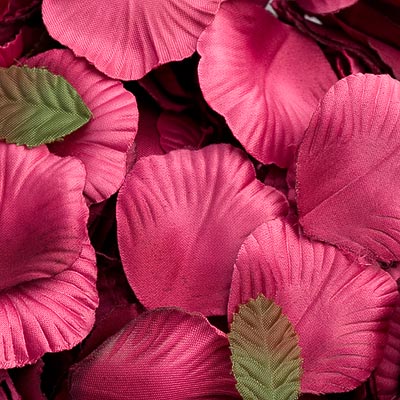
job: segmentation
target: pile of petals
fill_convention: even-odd
[[[400,81],[400,1],[396,0],[268,0],[5,0],[0,3],[0,333],[0,400],[13,400],[296,400],[400,400]]]

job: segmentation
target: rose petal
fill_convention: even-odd
[[[85,188],[85,193],[90,202],[99,202],[109,197],[118,190],[124,179],[126,172],[127,154],[136,135],[138,123],[138,112],[135,98],[131,93],[124,89],[121,83],[110,79],[100,73],[92,66],[83,59],[75,57],[70,50],[51,50],[27,60],[27,64],[31,67],[44,67],[54,74],[61,75],[75,88],[93,114],[91,121],[63,140],[50,145],[50,151],[62,156],[72,155],[80,159],[85,165],[87,172],[87,180]]]
[[[0,349],[0,368],[10,368],[36,362],[45,352],[56,352],[72,348],[86,337],[94,323],[95,310],[98,304],[98,300],[96,288],[96,270],[94,250],[89,243],[84,243],[80,257],[69,268],[49,278],[36,279],[2,292],[0,296],[0,335],[2,342]]]
[[[128,324],[119,332],[106,341],[103,345],[73,368],[70,377],[70,396],[76,400],[129,400],[147,400],[152,399],[175,400],[205,399],[214,400],[218,398],[229,399],[241,399],[235,388],[235,381],[231,373],[230,353],[226,336],[210,325],[203,316],[196,314],[189,314],[177,309],[158,309],[143,314]]]
[[[275,189],[265,186],[255,179],[254,169],[244,153],[228,145],[212,145],[198,151],[178,150],[163,156],[152,156],[139,160],[127,178],[119,194],[117,205],[117,218],[118,240],[122,263],[129,282],[139,300],[148,308],[163,306],[178,306],[191,311],[199,311],[208,315],[225,315],[233,264],[238,250],[244,238],[257,226],[263,222],[287,213],[287,202],[283,195]]]
[[[79,161],[69,158],[62,159],[49,153],[45,146],[29,150],[25,148],[0,142],[0,205],[0,239],[1,259],[0,264],[1,288],[6,289],[33,279],[48,278],[67,269],[80,255],[82,243],[87,236],[86,227],[88,212],[82,193],[85,176],[84,168]]]
[[[310,241],[287,222],[279,219],[265,223],[258,228],[246,239],[239,252],[233,275],[228,314],[230,319],[239,304],[243,304],[261,293],[282,307],[283,313],[293,325],[299,337],[299,345],[302,350],[303,368],[301,391],[319,394],[349,391],[355,388],[367,379],[382,357],[385,344],[389,321],[398,297],[397,286],[388,274],[376,266],[365,266],[349,260],[335,247],[319,242]]]
[[[400,137],[397,133],[400,129],[400,83],[388,76],[365,75],[357,74],[341,80],[329,90],[316,111],[300,147],[297,166],[297,196],[300,221],[307,235],[336,245],[343,249],[350,250],[361,256],[367,255],[385,261],[400,260],[400,205],[397,199],[400,195],[400,188],[397,184],[400,161]]]
[[[44,22],[51,36],[66,46],[72,49],[76,55],[82,56],[95,65],[97,69],[111,77],[126,80],[134,80],[139,79],[152,69],[168,62],[181,60],[188,57],[194,53],[198,37],[204,29],[212,20],[219,7],[221,0],[202,0],[194,2],[190,0],[181,0],[175,3],[168,0],[148,1],[147,2],[131,0],[124,1],[114,0],[87,1],[83,9],[81,0],[71,0],[67,3],[63,0],[44,0],[42,8]]]
[[[334,82],[336,78],[328,62],[316,44],[312,41],[278,20],[268,12],[260,7],[244,1],[234,0],[222,4],[221,8],[212,24],[208,27],[199,39],[198,48],[201,58],[199,65],[199,75],[200,85],[206,100],[213,109],[224,116],[233,133],[249,154],[265,164],[274,163],[281,167],[288,167],[319,100]]]

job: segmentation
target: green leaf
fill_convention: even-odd
[[[297,335],[288,319],[282,314],[280,306],[260,295],[256,300],[250,300],[247,304],[240,306],[239,312],[234,315],[231,331],[228,335],[232,354],[233,372],[237,381],[237,388],[244,400],[290,400],[299,398],[300,382],[302,370],[299,344]]]
[[[77,92],[63,77],[55,75],[42,68],[33,68],[13,66],[9,68],[0,68],[0,138],[9,143],[22,144],[32,147],[58,140],[73,132],[89,121],[91,113]]]

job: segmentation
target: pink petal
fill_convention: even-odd
[[[373,378],[379,398],[379,400],[391,400],[396,398],[400,390],[400,321],[400,299],[398,299],[396,305],[394,314],[392,316],[388,330],[388,340],[384,350],[383,357],[375,371],[374,370]],[[393,273],[390,269],[389,272],[394,278],[393,274],[399,276],[399,269],[397,266],[397,270]]]
[[[77,91],[93,114],[91,121],[62,141],[49,145],[51,151],[62,156],[72,155],[80,159],[85,165],[87,172],[87,180],[85,188],[85,194],[90,202],[99,202],[109,197],[118,190],[124,179],[126,172],[127,154],[132,144],[136,134],[138,125],[138,112],[135,98],[131,93],[124,89],[121,83],[108,78],[99,72],[83,59],[76,58],[70,50],[51,50],[27,60],[27,64],[32,67],[45,67],[53,73],[63,76]]]
[[[177,309],[159,309],[145,313],[125,326],[120,332],[113,336],[94,352],[73,368],[70,378],[70,396],[76,400],[133,400],[161,399],[165,400],[218,399],[241,399],[235,388],[235,381],[231,373],[230,353],[226,336],[210,325],[204,317],[198,314],[189,314]]]
[[[163,306],[178,306],[191,311],[199,311],[207,315],[225,315],[232,271],[236,255],[244,238],[257,226],[264,222],[287,213],[287,202],[282,194],[256,180],[254,169],[243,152],[228,145],[210,145],[198,151],[177,150],[162,156],[152,156],[139,160],[126,180],[119,194],[117,205],[118,240],[122,263],[129,282],[139,300],[148,308]]]
[[[34,362],[47,352],[56,352],[72,348],[86,337],[93,325],[95,312],[98,302],[96,287],[96,274],[95,255],[92,247],[87,243],[83,246],[81,255],[68,269],[48,278],[36,279],[4,291],[0,295],[0,336],[2,340],[2,346],[0,346],[0,368],[6,368],[20,366]]]
[[[184,148],[198,150],[204,143],[206,135],[212,133],[212,129],[207,131],[194,121],[189,115],[181,113],[166,112],[162,112],[157,122],[157,126],[160,136],[160,142],[161,146],[165,152]]]
[[[336,12],[342,9],[350,6],[356,3],[359,0],[295,0],[305,11],[316,14],[324,14]]]
[[[301,391],[313,393],[328,393],[348,391],[355,388],[367,379],[382,357],[389,321],[398,297],[396,284],[387,273],[376,266],[365,266],[349,260],[335,247],[323,243],[310,241],[284,220],[274,220],[264,224],[255,230],[246,240],[240,250],[235,266],[229,303],[229,314],[230,320],[237,306],[262,293],[282,307],[283,312],[294,326],[299,338],[299,345],[302,350],[303,368]]]
[[[336,245],[343,249],[348,249],[362,256],[368,255],[387,261],[400,260],[400,203],[396,200],[400,195],[400,190],[397,184],[400,160],[399,146],[400,138],[396,133],[400,130],[400,114],[398,105],[400,101],[400,83],[388,76],[364,75],[359,74],[340,80],[324,97],[311,122],[300,148],[297,166],[297,193],[300,221],[307,235]]]
[[[188,57],[194,53],[198,38],[204,29],[212,20],[219,7],[221,0],[200,0],[195,2],[188,0],[175,1],[165,0],[154,1],[116,0],[107,1],[103,0],[86,2],[83,9],[81,0],[44,0],[42,8],[44,22],[51,36],[55,39],[73,50],[76,55],[84,57],[96,66],[102,72],[111,77],[126,80],[134,80],[139,79],[152,69],[168,62],[181,60]],[[113,10],[105,13],[104,10]]]
[[[128,304],[116,307],[108,314],[101,319],[97,320],[97,317],[93,330],[85,341],[81,351],[79,355],[79,359],[82,359],[86,357],[110,337],[115,334],[120,330],[128,323],[138,317],[141,312],[143,311],[139,305],[135,304]]]
[[[201,55],[199,66],[199,80],[205,98],[211,107],[225,118],[234,135],[251,155],[265,164],[274,163],[281,167],[288,167],[319,100],[335,81],[335,76],[319,47],[312,41],[278,20],[259,6],[243,1],[233,0],[223,3],[214,21],[201,36],[198,43],[198,50]]]
[[[45,146],[29,150],[25,148],[0,142],[0,205],[0,239],[1,259],[0,263],[1,289],[6,289],[34,279],[49,278],[67,269],[79,257],[83,240],[87,237],[86,224],[88,213],[82,193],[85,176],[84,168],[79,161],[69,158],[61,159],[49,153]],[[0,355],[0,365],[2,360]]]

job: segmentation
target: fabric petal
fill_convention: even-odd
[[[375,257],[383,261],[400,260],[400,205],[397,199],[400,195],[398,180],[400,160],[400,138],[397,133],[400,129],[400,83],[386,75],[357,74],[341,80],[326,94],[313,117],[300,148],[297,162],[296,187],[300,222],[306,234],[314,238],[334,244],[343,249],[350,250],[358,255]]]
[[[90,202],[99,202],[109,197],[118,190],[126,174],[127,153],[132,145],[138,128],[138,112],[135,98],[131,93],[124,89],[121,83],[108,78],[99,72],[84,59],[75,57],[70,50],[51,50],[27,60],[27,64],[31,67],[44,67],[54,74],[62,75],[77,91],[93,114],[91,121],[63,140],[49,145],[49,150],[61,156],[73,155],[81,160],[85,165],[87,172],[87,180],[85,188],[85,194]]]
[[[235,381],[231,373],[230,353],[226,336],[210,325],[204,317],[198,314],[189,314],[177,309],[166,308],[147,312],[128,324],[119,332],[106,341],[103,345],[73,368],[70,377],[70,396],[76,400],[118,400],[147,400],[152,399],[175,400],[207,399],[212,400],[217,398],[230,399],[241,399],[235,388]]]
[[[303,360],[302,392],[318,393],[331,393],[348,391],[355,388],[367,379],[382,357],[390,318],[398,298],[397,287],[390,275],[377,266],[365,266],[349,260],[337,248],[320,242],[310,241],[286,221],[277,219],[261,225],[246,239],[239,252],[234,271],[228,310],[230,320],[238,306],[261,293],[282,307],[282,311],[293,325],[298,336]]]
[[[224,1],[214,21],[200,37],[197,48],[201,56],[198,72],[200,85],[205,98],[213,109],[224,116],[233,133],[249,154],[265,164],[274,163],[281,167],[288,167],[319,100],[336,80],[334,73],[317,44],[281,22],[261,7],[242,0]]]
[[[67,3],[63,0],[44,0],[42,10],[44,22],[51,36],[64,45],[72,49],[77,56],[82,56],[95,65],[97,69],[111,77],[124,80],[136,80],[141,78],[152,69],[168,62],[181,60],[193,54],[196,48],[197,39],[207,25],[211,22],[219,8],[221,0],[201,0],[194,2],[190,0],[181,0],[172,2],[168,0],[150,1],[145,2],[132,0],[122,1],[117,0],[107,1],[87,1],[83,9],[81,0],[71,0]]]
[[[3,290],[34,279],[49,278],[67,269],[80,255],[82,243],[87,236],[86,225],[88,211],[82,192],[85,179],[85,171],[80,162],[71,158],[62,159],[49,153],[45,146],[29,150],[25,148],[0,142],[0,251],[1,255],[0,268],[1,282],[0,286]]]
[[[67,269],[49,278],[36,279],[4,291],[0,295],[0,335],[1,339],[0,354],[0,368],[6,368],[16,367],[36,362],[45,352],[56,352],[72,348],[87,336],[93,325],[98,300],[96,288],[96,275],[95,252],[88,242],[83,245],[81,256]]]
[[[342,9],[350,6],[356,3],[359,0],[295,0],[305,11],[316,14],[324,14],[336,12]]]
[[[117,205],[117,219],[118,241],[122,263],[129,282],[137,297],[147,309],[163,306],[178,306],[191,311],[199,311],[208,315],[225,315],[233,265],[242,241],[255,227],[268,220],[286,214],[287,202],[283,195],[273,188],[265,186],[255,179],[254,169],[244,153],[234,147],[222,144],[209,146],[197,151],[177,150],[162,156],[151,156],[139,160],[128,176],[119,194]]]
[[[121,305],[116,307],[105,316],[100,319],[96,317],[96,321],[93,330],[85,341],[79,354],[79,359],[85,358],[110,337],[115,334],[120,330],[128,323],[138,317],[142,310],[139,304],[128,304],[126,305]]]
[[[395,311],[392,316],[388,330],[388,339],[384,350],[383,357],[373,375],[373,381],[375,384],[379,399],[380,400],[391,400],[397,397],[400,390],[400,320],[400,299],[398,299],[396,304]],[[387,271],[398,281],[399,269],[398,265],[394,274],[391,270]]]

